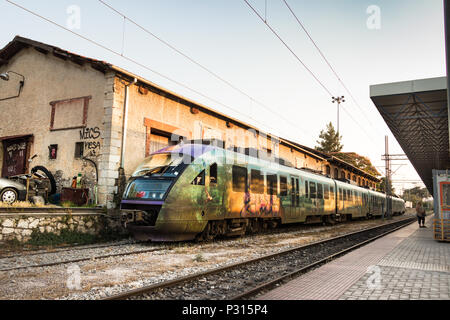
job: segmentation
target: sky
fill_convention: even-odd
[[[235,90],[180,55],[96,0],[10,0],[141,64],[145,68],[28,13],[4,0],[0,0],[0,47],[3,47],[17,35],[60,47],[78,54],[106,61],[137,74],[157,84],[233,117],[280,137],[289,139],[310,147],[316,146],[319,134],[329,122],[337,124],[337,108],[327,90],[334,96],[346,96],[346,101],[340,108],[340,132],[343,137],[344,152],[354,152],[369,157],[380,172],[384,173],[384,136],[389,135],[391,154],[404,153],[370,99],[370,86],[376,84],[445,76],[445,50],[442,0],[286,0],[357,102],[352,99],[301,28],[282,0],[247,0],[283,39],[320,82],[320,84],[266,26],[243,0],[103,0],[108,4],[230,83],[242,92]],[[399,194],[403,188],[423,186],[423,183],[406,183],[402,181],[421,181],[410,162],[394,163],[394,186]],[[379,8],[379,15],[370,8]],[[160,73],[179,83],[169,81]]]

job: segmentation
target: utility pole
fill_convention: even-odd
[[[337,103],[338,107],[337,108],[337,128],[338,138],[339,136],[339,114],[340,104],[345,102],[345,97],[343,96],[339,97],[332,97],[332,103]]]
[[[392,215],[392,199],[390,183],[391,183],[391,163],[389,155],[389,141],[388,136],[385,136],[385,152],[386,158],[385,156],[386,166],[385,170],[386,174],[385,181],[386,204],[386,212],[389,220]],[[383,215],[384,217],[384,212]]]
[[[388,136],[385,136],[385,155],[382,156],[382,160],[385,160],[385,168],[386,178],[385,182],[386,204],[386,212],[388,219],[392,219],[392,194],[391,190],[392,182],[392,178],[391,161],[401,161],[410,160],[403,154],[399,155],[389,154],[389,140]],[[384,211],[383,213],[383,219],[384,217]]]

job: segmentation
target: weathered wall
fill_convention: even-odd
[[[4,137],[29,134],[34,134],[34,142],[31,147],[30,155],[38,154],[30,166],[42,165],[46,167],[57,176],[59,187],[70,186],[72,177],[80,173],[84,174],[87,184],[91,187],[95,181],[95,171],[92,165],[81,160],[75,158],[75,142],[85,142],[85,155],[98,162],[103,136],[103,111],[105,84],[105,75],[91,68],[89,64],[81,66],[72,62],[60,59],[50,54],[44,54],[30,48],[23,50],[13,57],[8,64],[0,68],[0,72],[11,70],[25,75],[25,85],[19,98],[0,101],[1,118],[0,137]],[[49,102],[82,97],[91,96],[88,107],[86,129],[74,129],[54,131],[50,131],[52,108]],[[81,123],[80,107],[75,105],[76,111],[71,112],[71,106],[56,106],[55,128],[76,126]],[[0,81],[0,91],[2,95],[6,95],[4,88],[9,92],[18,86],[18,79],[12,76],[10,82]],[[58,144],[57,160],[49,160],[49,145]],[[0,148],[0,171],[2,166],[3,148]]]

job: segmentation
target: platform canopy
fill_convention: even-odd
[[[450,169],[449,146],[449,116],[447,102],[447,77],[436,78],[385,84],[371,86],[370,90],[371,98],[397,140],[428,189],[433,195],[432,169],[444,170]]]

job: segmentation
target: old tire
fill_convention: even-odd
[[[50,182],[51,186],[51,190],[49,191],[49,195],[52,195],[56,193],[56,182],[52,173],[42,166],[35,166],[31,171],[32,174],[36,173],[37,171],[41,171],[46,175]]]
[[[15,189],[11,188],[6,188],[2,190],[0,194],[0,202],[3,202],[7,204],[11,204],[15,203],[18,199],[18,193]]]

